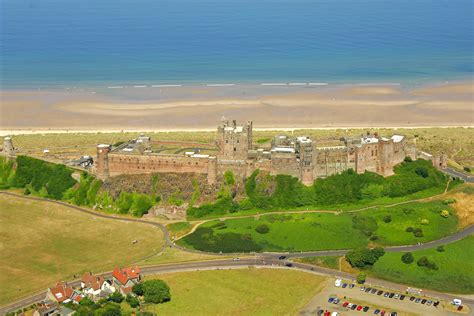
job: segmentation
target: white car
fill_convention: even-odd
[[[340,287],[342,283],[342,280],[341,279],[337,279],[335,282],[335,286],[338,287]]]
[[[340,315],[336,312],[333,312],[332,311],[331,316],[337,316]]]
[[[452,303],[456,306],[460,306],[462,305],[462,301],[459,299],[453,299]]]

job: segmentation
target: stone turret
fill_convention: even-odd
[[[248,152],[252,147],[252,122],[248,121],[245,126],[238,126],[236,120],[234,120],[230,123],[227,119],[218,128],[216,138],[216,143],[219,149],[220,158],[228,160],[247,160]]]
[[[108,155],[111,150],[111,145],[103,144],[101,144],[97,146],[97,158],[95,162],[95,169],[96,175],[99,179],[103,180],[108,178],[110,176],[108,159]]]
[[[9,156],[11,156],[15,154],[15,151],[13,146],[12,139],[12,138],[8,136],[4,138],[3,145],[2,154]]]

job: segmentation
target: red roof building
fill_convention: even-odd
[[[131,292],[131,288],[141,280],[141,276],[140,273],[141,271],[139,267],[120,268],[116,267],[113,271],[112,274],[114,285],[119,288],[119,289],[123,294],[127,294]]]
[[[47,295],[50,299],[59,303],[67,303],[71,301],[78,303],[82,297],[81,297],[79,293],[74,290],[71,286],[64,282],[58,282],[55,287],[49,288],[48,291]]]

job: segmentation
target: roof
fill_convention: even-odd
[[[297,137],[297,141],[301,143],[312,143],[312,140],[309,138],[305,136],[299,136],[301,137]]]
[[[86,288],[93,288],[91,289],[96,290],[100,289],[105,280],[102,276],[94,276],[91,272],[87,272],[82,276],[81,280],[85,285]]]
[[[275,147],[270,150],[273,152],[277,152],[294,153],[295,151],[295,149],[294,148],[286,147]]]
[[[130,280],[134,279],[139,278],[140,274],[140,268],[137,267],[121,268],[116,267],[112,272],[112,276],[116,279],[123,285],[124,285]]]
[[[58,302],[62,302],[69,299],[73,296],[74,290],[64,282],[59,282],[55,287],[49,288],[50,291]]]
[[[404,136],[400,135],[394,135],[390,138],[396,143],[401,142],[404,138]]]
[[[361,143],[363,144],[367,144],[378,143],[378,138],[374,137],[370,137],[372,136],[368,137],[364,137],[361,139]]]

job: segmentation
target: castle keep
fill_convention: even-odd
[[[352,169],[359,173],[370,171],[385,176],[393,175],[393,167],[401,162],[408,156],[414,159],[420,158],[432,161],[436,167],[445,168],[447,162],[445,156],[436,157],[423,152],[417,151],[415,146],[408,144],[404,136],[394,135],[388,138],[370,134],[356,138],[342,138],[340,146],[326,147],[318,147],[316,142],[305,136],[295,137],[283,136],[275,136],[269,150],[254,147],[252,140],[252,121],[248,122],[244,125],[237,125],[236,121],[224,120],[217,129],[216,138],[217,151],[210,154],[203,154],[193,151],[173,154],[154,152],[152,148],[152,141],[149,137],[143,136],[114,148],[109,145],[97,145],[97,158],[94,164],[96,176],[103,179],[120,174],[155,173],[196,173],[207,174],[208,184],[214,184],[218,176],[230,171],[241,177],[248,177],[257,169],[266,171],[273,175],[280,174],[290,175],[298,178],[306,185],[312,184],[314,180],[336,174],[348,169]]]

